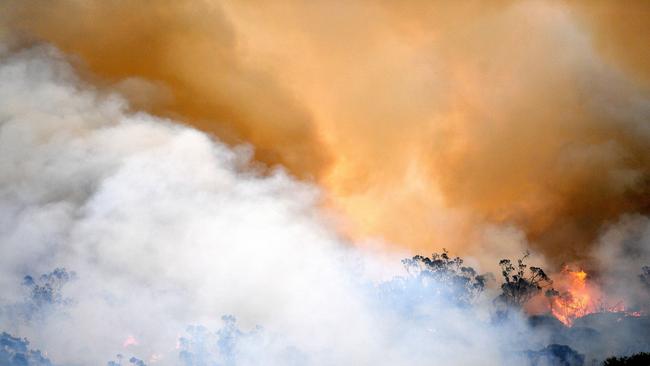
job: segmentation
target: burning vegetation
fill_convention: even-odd
[[[553,279],[540,267],[527,265],[529,253],[515,260],[503,259],[499,262],[501,273],[500,293],[496,296],[490,322],[494,327],[502,326],[523,315],[531,327],[530,337],[540,336],[548,341],[538,350],[532,349],[510,352],[508,364],[581,366],[588,365],[645,365],[649,355],[642,350],[650,349],[650,339],[642,331],[650,326],[650,318],[642,311],[630,311],[620,300],[613,305],[607,305],[605,296],[586,271],[565,266]],[[376,287],[383,304],[390,304],[389,309],[401,309],[409,316],[421,317],[422,308],[431,310],[450,305],[470,313],[476,310],[481,297],[488,296],[490,287],[497,279],[490,273],[481,274],[459,257],[452,257],[444,248],[441,253],[434,253],[429,257],[418,255],[402,260],[405,275],[396,277]],[[239,329],[233,316],[223,316],[224,327],[213,333],[200,326],[188,328],[189,336],[180,338],[177,347],[180,351],[181,364],[190,366],[217,359],[227,360],[234,365],[238,364],[239,342],[258,341],[264,337],[263,328],[257,326],[254,331],[246,332]],[[59,307],[71,305],[75,302],[62,295],[65,285],[76,278],[76,274],[63,268],[58,268],[39,277],[25,276],[23,284],[28,290],[25,302],[17,305],[28,318],[42,317]],[[4,332],[0,337],[0,364],[14,366],[25,360],[31,365],[56,366],[39,351],[29,349],[27,339],[15,338]],[[548,314],[529,314],[525,305],[543,295],[548,301]],[[108,366],[119,366],[128,360],[129,364],[146,366],[145,361],[133,356],[129,357],[117,354],[118,361],[109,361]],[[130,334],[122,346],[126,351],[140,344]],[[650,267],[644,266],[638,279],[646,286]],[[636,344],[623,337],[631,330],[637,335]],[[204,348],[207,343],[216,343],[217,349]],[[148,362],[156,364],[157,358],[153,357]],[[393,307],[397,302],[408,306]]]
[[[613,365],[644,364],[629,362],[648,358],[642,351],[650,348],[650,340],[647,335],[650,328],[650,318],[646,316],[647,308],[629,308],[622,299],[611,297],[602,290],[597,281],[583,269],[565,266],[557,274],[549,275],[541,267],[531,266],[526,263],[531,255],[527,252],[517,260],[503,259],[499,262],[501,274],[500,292],[493,301],[492,321],[498,324],[506,321],[514,316],[524,315],[537,333],[549,339],[551,343],[538,351],[528,350],[523,353],[524,358],[521,362],[533,365],[573,365],[600,364]],[[463,265],[464,261],[459,257],[451,258],[446,249],[441,253],[435,253],[430,257],[416,256],[402,261],[405,266],[410,279],[429,291],[432,298],[443,297],[452,299],[462,306],[471,306],[490,291],[486,291],[495,278],[492,274],[480,274],[472,268]],[[650,267],[644,265],[638,278],[649,291]],[[546,297],[545,310],[535,312],[527,305]],[[620,355],[637,355],[625,357],[608,357],[613,354]]]
[[[623,300],[612,300],[600,290],[597,284],[590,280],[590,276],[582,269],[573,270],[566,265],[558,275],[559,280],[556,282],[558,289],[553,288],[546,291],[545,295],[549,300],[549,307],[551,314],[567,326],[571,326],[575,320],[590,314],[599,313],[616,313],[622,316],[632,316],[636,317],[641,316],[643,312],[639,310],[628,309]]]

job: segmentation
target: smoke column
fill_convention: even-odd
[[[519,226],[532,246],[557,263],[585,259],[603,225],[617,221],[621,214],[648,214],[650,148],[647,41],[650,7],[646,1],[613,2],[504,1],[462,4],[437,1],[400,3],[359,1],[345,5],[323,1],[256,4],[209,1],[166,1],[145,4],[128,2],[10,1],[3,4],[5,31],[29,39],[44,39],[74,55],[103,82],[119,88],[136,107],[194,125],[231,144],[244,141],[255,145],[255,159],[271,165],[280,164],[297,177],[318,182],[326,191],[326,204],[346,215],[341,228],[354,238],[382,237],[399,247],[428,252],[444,245],[466,253],[483,240],[485,228],[494,225]]]

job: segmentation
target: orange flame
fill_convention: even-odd
[[[567,289],[551,299],[551,311],[554,316],[563,323],[569,327],[575,319],[591,313],[590,309],[592,301],[592,297],[586,283],[587,273],[581,270],[575,271],[565,268],[562,272],[566,277],[566,282]]]
[[[637,317],[643,315],[639,312],[628,311],[625,305],[622,301],[617,302],[613,305],[608,305],[608,303],[597,285],[588,282],[589,276],[584,270],[575,270],[565,267],[561,273],[561,277],[559,282],[561,291],[554,296],[550,297],[550,312],[560,321],[567,326],[571,326],[575,320],[588,314],[605,312],[624,313],[625,316],[630,316]]]

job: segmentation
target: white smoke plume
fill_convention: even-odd
[[[359,365],[430,364],[434,359],[445,365],[503,365],[517,348],[508,341],[525,326],[490,326],[486,312],[468,312],[445,303],[404,314],[399,305],[378,300],[376,283],[394,274],[382,269],[379,256],[349,245],[330,230],[326,216],[315,208],[320,196],[317,188],[297,181],[280,169],[265,175],[256,170],[248,147],[231,148],[192,128],[142,113],[132,113],[121,96],[93,88],[80,81],[59,51],[44,45],[16,50],[4,45],[0,54],[0,329],[27,339],[58,365],[102,365],[122,354],[136,357],[148,364],[175,365],[184,362],[179,353],[211,355],[210,344],[237,350],[237,362],[215,352],[224,364],[268,364]],[[20,283],[30,274],[32,286],[38,286],[39,275],[57,268],[75,272],[75,278],[66,282],[56,306],[25,305],[29,289]],[[227,313],[237,318],[226,317],[221,333],[215,333]],[[399,256],[390,259],[399,265]]]
[[[600,238],[597,247],[593,254],[599,269],[599,279],[607,293],[616,298],[622,299],[633,308],[650,308],[650,281],[645,285],[640,279],[643,266],[650,266],[650,217],[638,215],[625,215],[618,221],[606,228]]]

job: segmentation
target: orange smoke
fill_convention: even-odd
[[[357,237],[380,236],[399,245],[426,252],[445,246],[460,254],[484,224],[513,224],[522,228],[534,247],[558,262],[582,257],[603,223],[616,219],[621,213],[650,213],[650,143],[648,95],[650,64],[645,34],[650,30],[650,4],[646,1],[615,2],[495,1],[491,2],[291,1],[257,3],[209,1],[108,2],[59,0],[46,3],[24,0],[0,4],[4,29],[48,41],[81,58],[92,72],[123,91],[137,107],[188,122],[231,143],[246,141],[255,145],[259,161],[282,165],[301,178],[317,180],[327,191],[328,203],[345,214],[347,232]]]
[[[318,172],[327,163],[327,153],[319,142],[315,126],[306,108],[272,75],[249,64],[240,50],[239,40],[219,2],[182,0],[149,2],[115,1],[71,1],[63,0],[46,3],[28,0],[3,2],[0,6],[0,16],[6,27],[23,38],[33,38],[46,40],[74,56],[79,56],[91,71],[105,79],[97,81],[111,84],[127,95],[137,108],[190,123],[230,143],[250,142],[256,146],[258,159],[268,163],[282,164],[301,177],[307,177]]]

